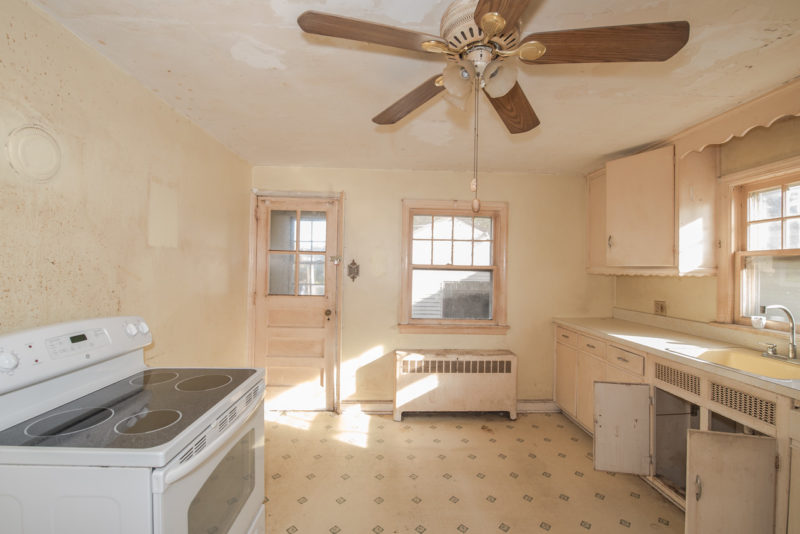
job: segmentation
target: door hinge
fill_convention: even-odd
[[[780,457],[781,456],[777,455],[775,457],[775,467],[776,471],[780,470]]]
[[[252,305],[254,306],[256,305],[257,293],[258,292],[253,292],[252,295]]]

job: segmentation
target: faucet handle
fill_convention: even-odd
[[[773,343],[767,343],[763,342],[758,344],[763,345],[767,347],[767,350],[762,354],[766,355],[775,356],[777,355],[777,345]]]

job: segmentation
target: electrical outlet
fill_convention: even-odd
[[[665,301],[655,300],[654,303],[654,313],[657,315],[666,315],[666,303]]]

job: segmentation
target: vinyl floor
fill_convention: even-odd
[[[395,422],[388,416],[318,412],[266,412],[266,452],[267,534],[378,534],[399,533],[426,534],[555,533],[683,533],[684,514],[638,477],[594,471],[591,438],[561,414],[521,414],[516,422],[497,414],[407,414],[402,422]]]

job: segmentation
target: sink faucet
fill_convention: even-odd
[[[796,326],[794,317],[790,310],[786,307],[781,305],[769,305],[764,309],[780,309],[786,314],[790,321],[789,343],[788,350],[788,359],[797,359],[796,349],[797,351],[796,343],[795,330]]]

